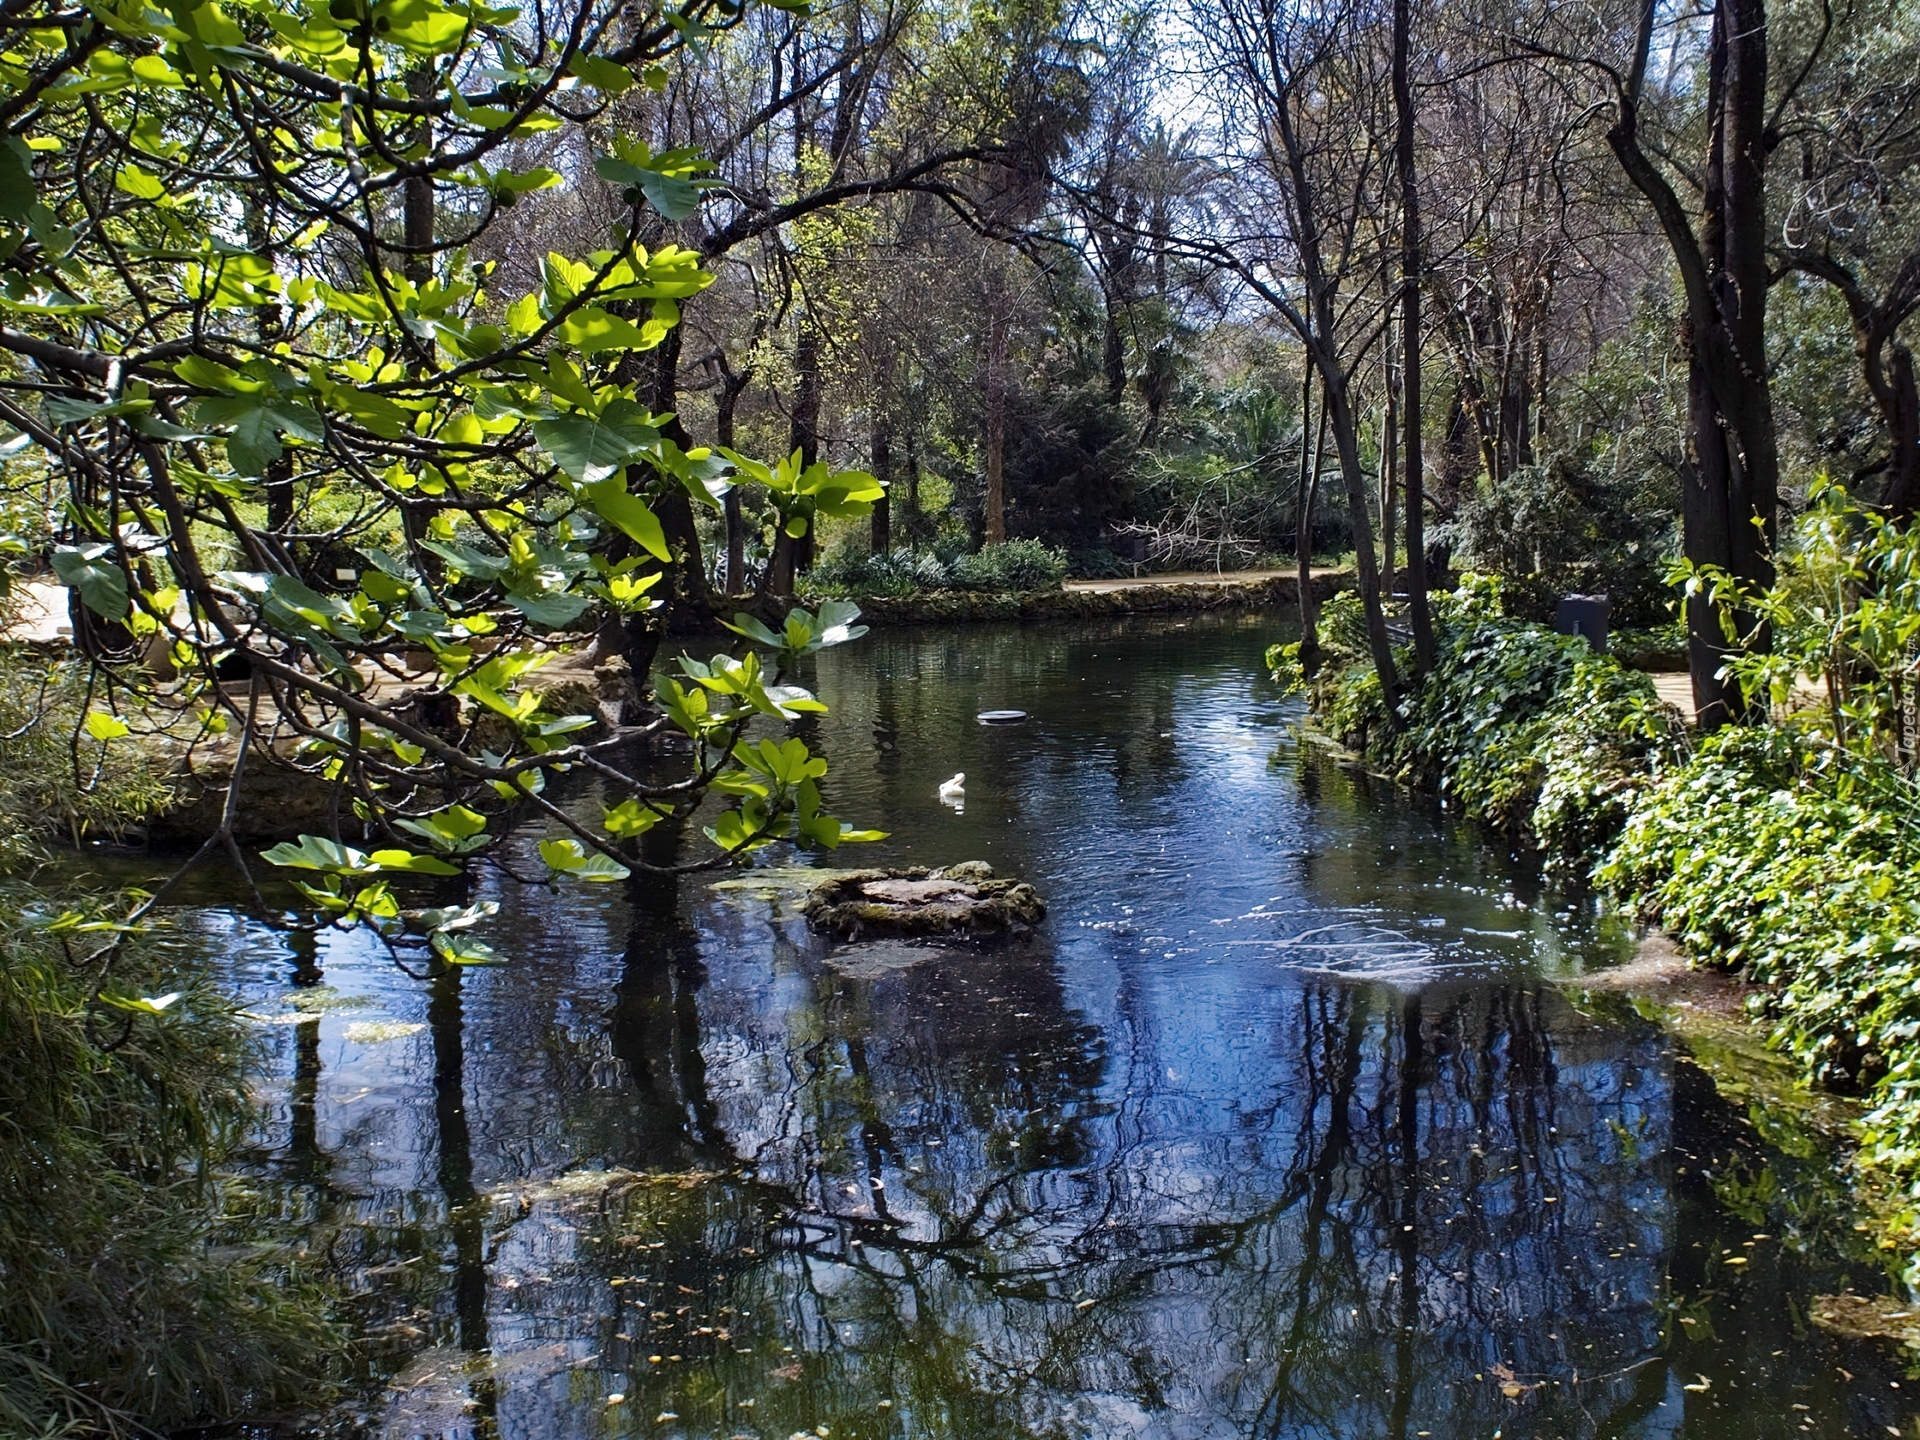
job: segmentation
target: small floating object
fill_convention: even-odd
[[[965,793],[964,786],[965,777],[964,772],[958,772],[955,776],[941,784],[938,791],[939,798],[943,800],[964,800]]]
[[[975,719],[983,725],[1006,725],[1022,723],[1029,717],[1026,711],[1006,709],[979,712]]]

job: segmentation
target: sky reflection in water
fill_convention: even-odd
[[[543,891],[490,880],[507,967],[414,982],[357,938],[330,936],[303,956],[236,914],[204,910],[275,1053],[274,1169],[357,1280],[378,1366],[401,1373],[330,1423],[372,1434],[874,1436],[1728,1437],[1918,1433],[1891,1357],[1801,1327],[1805,1298],[1840,1281],[1819,1213],[1788,1213],[1822,1166],[1768,1151],[1661,1034],[1620,1007],[1584,1014],[1551,981],[1623,957],[1626,933],[1424,807],[1292,748],[1287,705],[1258,673],[1270,624],[1214,619],[874,636],[819,658],[818,688],[835,708],[809,735],[830,757],[835,812],[894,832],[850,863],[935,864],[978,858],[1037,883],[1052,913],[1033,941],[998,953],[833,952],[790,916],[790,898],[708,883]],[[1002,706],[1032,712],[1024,727],[982,728],[973,714]],[[965,812],[938,803],[937,783],[966,771]],[[370,1021],[421,1028],[370,1040]]]

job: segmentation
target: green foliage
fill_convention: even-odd
[[[959,557],[952,566],[953,587],[958,589],[1015,593],[1059,588],[1067,572],[1067,559],[1064,553],[1033,539],[1019,539],[983,546],[979,551]]]
[[[569,629],[633,639],[688,556],[691,515],[744,479],[766,494],[779,532],[800,540],[820,521],[864,516],[883,492],[869,474],[694,447],[673,416],[650,411],[635,357],[659,348],[712,279],[695,251],[655,238],[663,221],[690,220],[712,189],[707,159],[611,132],[609,104],[636,83],[656,91],[745,17],[743,4],[682,0],[637,26],[615,0],[588,0],[562,24],[466,0],[186,0],[160,9],[111,5],[44,28],[14,17],[0,94],[0,417],[12,431],[1,460],[28,446],[54,533],[33,537],[94,622],[82,629],[95,691],[63,796],[89,794],[138,737],[119,728],[147,707],[239,731],[343,792],[341,812],[372,836],[365,851],[311,835],[268,856],[306,876],[302,893],[330,921],[419,930],[450,964],[476,952],[443,911],[402,912],[394,884],[456,872],[533,811],[556,832],[542,848],[552,874],[604,882],[639,866],[640,814],[691,814],[712,781],[753,772],[736,748],[753,719],[784,723],[822,707],[776,671],[784,659],[853,632],[843,619],[777,643],[773,674],[733,657],[702,667],[670,718],[697,739],[701,768],[684,779],[631,768],[605,747],[591,757],[610,794],[614,828],[587,826],[544,796],[546,780],[586,761],[586,716],[549,711],[534,674]],[[477,256],[525,247],[486,233],[506,212],[563,188],[584,191],[603,220],[579,249],[502,271]],[[774,797],[764,826],[824,846],[857,835],[798,794]],[[527,160],[571,147],[585,162],[565,174]],[[401,661],[425,651],[429,678],[416,686]]]
[[[1499,828],[1526,836],[1557,863],[1581,860],[1605,846],[1624,824],[1638,791],[1680,752],[1680,719],[1659,702],[1647,677],[1591,652],[1585,640],[1553,633],[1502,614],[1500,586],[1470,575],[1456,593],[1435,600],[1436,666],[1404,695],[1398,717],[1388,716],[1377,676],[1367,661],[1364,619],[1355,596],[1335,596],[1323,610],[1323,645],[1335,661],[1321,683],[1320,703],[1327,726],[1399,783],[1433,790],[1466,813]],[[1270,656],[1270,663],[1297,660],[1282,652]]]
[[[196,978],[190,954],[164,934],[134,939],[119,952],[110,980],[115,992],[92,999],[89,943],[112,936],[115,922],[91,903],[64,910],[40,891],[0,890],[0,1432],[22,1436],[62,1433],[125,1434],[258,1412],[276,1404],[311,1401],[327,1387],[326,1356],[340,1341],[325,1319],[325,1296],[288,1251],[251,1244],[214,1250],[249,1199],[244,1187],[221,1171],[257,1121],[247,1084],[254,1057],[242,1021]]]
[[[975,553],[960,552],[946,562],[937,551],[896,550],[879,556],[849,550],[817,566],[806,576],[808,588],[821,594],[908,595],[953,590],[999,593],[1019,593],[1058,589],[1068,573],[1069,563],[1065,553],[1030,538],[984,546]]]
[[[1519,467],[1495,486],[1483,476],[1438,536],[1451,544],[1455,561],[1500,578],[1510,611],[1524,620],[1551,621],[1557,599],[1569,593],[1605,593],[1611,598],[1618,624],[1653,625],[1669,615],[1673,598],[1663,576],[1667,559],[1678,547],[1673,524],[1677,500],[1662,470],[1619,473],[1569,457],[1555,457],[1545,464]]]
[[[1920,1021],[1920,800],[1912,750],[1914,654],[1920,631],[1920,538],[1853,504],[1838,487],[1820,486],[1792,533],[1775,588],[1757,595],[1711,569],[1688,572],[1686,582],[1711,598],[1730,636],[1762,620],[1771,627],[1772,648],[1739,655],[1730,663],[1746,694],[1776,715],[1774,724],[1726,729],[1704,740],[1690,762],[1659,777],[1638,801],[1618,845],[1596,874],[1680,936],[1691,952],[1743,971],[1770,989],[1766,1007],[1776,1039],[1816,1082],[1866,1094],[1874,1104],[1862,1125],[1862,1162],[1905,1192],[1881,1219],[1890,1242],[1920,1250]],[[1908,1277],[1920,1281],[1920,1257]]]
[[[85,667],[41,659],[28,651],[9,647],[0,651],[0,871],[15,869],[39,857],[48,843],[91,836],[113,837],[163,802],[168,790],[129,736],[128,721],[89,705]]]

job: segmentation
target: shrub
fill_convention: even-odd
[[[951,578],[947,567],[935,553],[901,548],[882,554],[847,548],[818,564],[804,576],[802,584],[810,594],[841,596],[904,595],[951,588]]]
[[[1065,553],[1032,539],[1021,539],[983,546],[978,552],[960,557],[951,568],[955,588],[983,591],[1018,592],[1058,589],[1066,576],[1068,563]]]
[[[1410,686],[1391,725],[1377,676],[1368,661],[1365,625],[1358,598],[1346,593],[1329,600],[1323,612],[1322,646],[1335,662],[1324,674],[1316,702],[1330,728],[1378,769],[1405,785],[1431,789],[1473,817],[1531,840],[1560,865],[1598,852],[1621,830],[1635,794],[1650,782],[1654,769],[1680,754],[1680,719],[1659,701],[1647,677],[1591,652],[1586,642],[1505,616],[1499,584],[1468,575],[1457,592],[1435,597],[1436,666],[1423,680]]]
[[[129,902],[93,903],[0,878],[0,1435],[139,1433],[314,1395],[317,1355],[336,1347],[320,1290],[256,1244],[218,1251],[246,1194],[225,1172],[258,1119],[248,1088],[256,1056],[243,1021],[197,977],[195,959],[163,933],[129,937],[108,968],[103,943]],[[84,733],[85,671],[12,650],[0,656],[0,872],[44,858],[43,842],[77,830],[112,832],[165,793],[131,738],[101,742]],[[137,1009],[140,996],[185,992],[148,1012]]]
[[[1450,544],[1457,563],[1502,576],[1511,614],[1534,621],[1550,621],[1558,598],[1568,593],[1599,592],[1611,596],[1615,625],[1656,626],[1668,617],[1673,596],[1663,577],[1666,558],[1675,549],[1671,518],[1675,510],[1661,477],[1647,474],[1615,476],[1565,457],[1554,457],[1544,465],[1519,467],[1496,487],[1485,481],[1463,498],[1455,518],[1439,528],[1437,537]]]
[[[985,547],[973,554],[960,551],[949,559],[936,551],[900,549],[877,555],[849,549],[832,556],[808,573],[803,584],[811,595],[907,595],[951,589],[993,592],[1017,592],[1058,588],[1069,568],[1066,555],[1035,540],[1018,540]]]

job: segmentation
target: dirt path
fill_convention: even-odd
[[[1223,572],[1166,572],[1134,577],[1065,581],[1065,590],[1087,593],[1110,593],[1132,589],[1146,589],[1185,585],[1227,585],[1255,583],[1274,578],[1293,578],[1297,572],[1293,567],[1282,569],[1258,569]],[[1315,566],[1310,573],[1316,577],[1343,573],[1336,567]]]

